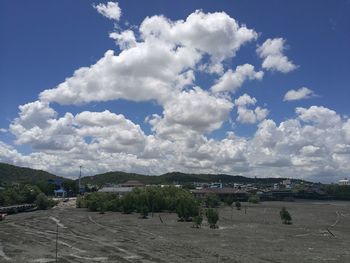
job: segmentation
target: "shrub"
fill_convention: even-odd
[[[149,210],[147,206],[145,205],[144,205],[141,210],[140,212],[141,218],[146,219],[148,216]]]
[[[224,202],[229,206],[233,206],[232,205],[235,200],[236,199],[232,196],[228,196],[230,197],[225,198]]]
[[[280,212],[280,216],[283,223],[284,224],[291,224],[291,221],[292,219],[290,214],[285,207],[283,207]]]
[[[49,208],[50,206],[50,202],[48,198],[47,198],[45,194],[41,193],[36,197],[36,205],[39,210],[45,210]]]
[[[193,221],[194,223],[193,227],[198,228],[200,228],[203,220],[203,216],[202,215],[198,215],[198,216],[193,217]]]
[[[177,199],[176,212],[177,213],[180,220],[178,221],[191,221],[193,216],[196,216],[198,213],[198,204],[194,198],[189,194],[181,196]]]
[[[104,214],[106,210],[106,205],[107,204],[104,203],[100,204],[100,205],[98,209],[100,214]]]
[[[132,213],[135,209],[136,205],[135,203],[135,199],[133,193],[127,193],[121,200],[121,205],[123,213],[128,214]]]
[[[210,208],[206,210],[206,215],[208,222],[210,226],[210,228],[217,228],[217,225],[216,224],[219,219],[219,216],[217,211],[211,208]]]
[[[20,190],[21,200],[22,198],[21,203],[28,203],[30,204],[35,203],[36,200],[38,195],[41,193],[40,189],[36,186],[29,185],[25,185],[21,191]]]
[[[236,201],[235,204],[237,210],[240,210],[241,208],[241,203],[238,201]]]
[[[206,207],[210,208],[214,208],[219,206],[220,201],[219,200],[215,194],[210,194],[206,196],[204,202]]]
[[[248,200],[248,202],[256,204],[260,202],[260,199],[258,195],[251,195]]]
[[[76,200],[76,207],[79,208],[86,208],[86,203],[84,198],[80,196],[78,196]]]
[[[108,200],[106,204],[106,210],[109,211],[116,212],[120,212],[122,211],[121,204],[121,198],[120,200],[118,196],[117,196],[115,196],[110,199],[112,200]]]

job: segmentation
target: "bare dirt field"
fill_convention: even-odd
[[[176,214],[164,213],[156,214],[148,219],[139,219],[137,214],[127,215],[109,212],[103,214],[88,212],[84,209],[77,209],[72,205],[66,203],[50,210],[25,213],[8,216],[5,221],[0,222],[0,262],[55,262],[55,252],[56,224],[59,224],[58,251],[58,262],[248,262],[350,262],[350,202],[329,202],[299,201],[295,202],[266,202],[255,205],[243,203],[241,211],[225,207],[220,208],[219,229],[210,229],[206,223],[199,229],[191,228],[192,223],[177,222]],[[282,206],[286,206],[293,218],[293,225],[282,225],[279,216],[279,212]],[[160,222],[159,214],[164,222]]]

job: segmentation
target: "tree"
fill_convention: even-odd
[[[50,201],[48,199],[45,194],[41,193],[36,197],[36,205],[39,210],[44,210],[48,209],[50,205]]]
[[[101,193],[96,192],[88,195],[85,198],[84,197],[86,206],[90,211],[95,212],[99,210],[101,203],[102,197]]]
[[[181,222],[182,221],[191,221],[191,219],[192,217],[197,215],[198,211],[198,205],[196,201],[192,196],[188,195],[183,195],[177,200],[176,211]]]
[[[123,213],[128,214],[132,213],[135,209],[135,199],[133,194],[132,192],[127,194],[121,199],[122,206],[121,204]]]
[[[280,212],[280,216],[283,223],[284,224],[291,224],[291,221],[292,219],[290,214],[285,207],[282,207],[281,211]]]
[[[22,203],[28,203],[30,204],[35,203],[36,200],[38,195],[41,193],[40,189],[36,186],[29,185],[25,185],[21,191],[20,190],[21,195]]]
[[[248,202],[256,204],[260,202],[260,200],[259,196],[255,194],[256,195],[251,195],[248,200]]]
[[[241,208],[241,203],[238,201],[236,201],[235,204],[237,210],[240,210]]]
[[[80,196],[78,196],[76,200],[76,207],[79,208],[86,208],[87,206],[86,207],[86,202],[84,198]]]
[[[214,208],[219,206],[219,200],[215,194],[208,194],[210,195],[206,195],[204,202],[206,207],[210,208]]]
[[[228,196],[230,197],[225,198],[224,202],[225,200],[225,202],[228,206],[232,206],[233,203],[235,199],[233,196]]]
[[[206,210],[206,215],[208,222],[210,226],[210,228],[217,228],[217,225],[216,224],[219,219],[219,216],[217,211],[211,208],[210,208]]]

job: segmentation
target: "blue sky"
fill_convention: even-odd
[[[1,76],[0,119],[2,149],[0,153],[0,160],[16,164],[45,169],[66,176],[74,176],[77,169],[70,161],[85,165],[87,175],[112,170],[134,171],[155,174],[175,170],[198,172],[222,172],[252,176],[279,176],[302,177],[313,180],[330,181],[347,176],[350,170],[348,166],[350,143],[348,139],[350,131],[348,102],[349,98],[350,24],[350,1],[151,1],[145,3],[138,1],[117,1],[122,16],[111,18],[98,12],[97,1],[0,1],[1,58],[0,71]],[[80,91],[76,98],[63,96],[62,90],[49,93],[44,99],[38,95],[46,90],[55,88],[73,75],[74,71],[82,67],[90,67],[103,57],[107,50],[114,50],[114,57],[135,47],[121,48],[109,37],[110,33],[120,34],[128,30],[133,32],[137,43],[147,42],[147,37],[142,37],[140,26],[146,18],[151,16],[164,17],[171,23],[182,19],[183,29],[174,27],[171,41],[179,43],[189,49],[193,48],[197,50],[192,52],[194,65],[184,66],[174,76],[191,70],[195,77],[189,84],[174,88],[175,83],[170,83],[169,97],[193,96],[183,105],[165,98],[163,93],[149,97],[143,86],[134,87],[136,93],[145,94],[135,99],[129,93],[107,99],[112,88],[117,93],[120,78],[116,75],[111,86],[99,83],[101,76]],[[214,29],[215,21],[222,17],[229,27],[231,19],[240,27],[245,27],[255,33],[246,40],[233,39],[232,45],[238,45],[233,54],[226,55],[234,50],[230,46],[222,45],[228,52],[223,58],[217,59],[218,50],[208,42],[206,47],[200,46],[192,36],[209,35],[214,31],[192,33],[198,29],[185,19],[192,14],[197,14],[198,24],[209,22]],[[245,72],[245,79],[240,85],[230,84],[231,88],[216,93],[212,88],[227,71],[237,72],[236,66],[248,64],[254,67],[253,71]],[[123,116],[123,125],[114,127],[118,132],[125,128],[130,134],[121,133],[115,139],[111,138],[112,130],[107,131],[98,113],[110,111],[112,119]],[[185,116],[193,107],[196,97],[200,101],[206,98],[219,106],[212,109],[204,105],[203,117],[217,110],[211,119],[202,120],[194,115]],[[34,106],[28,106],[31,116],[26,116],[18,107],[35,101],[49,103],[39,106],[57,113],[47,115],[42,119]],[[293,120],[300,123],[300,140],[290,138],[281,124]],[[282,137],[271,146],[262,142],[261,134],[272,133],[269,120],[273,122],[276,130]],[[289,63],[289,70],[281,70],[286,64],[262,65],[269,55],[276,57],[276,52]],[[70,112],[75,119],[65,123],[63,128],[52,133],[52,121],[63,117]],[[87,99],[81,94],[96,86],[104,94],[102,99]],[[77,115],[85,111],[89,112],[99,120],[94,125],[78,120]],[[323,137],[323,144],[316,138],[310,141],[307,133],[308,125],[314,129],[313,133]],[[235,101],[245,93],[256,102],[239,104]],[[208,73],[210,66],[216,63],[222,66],[221,72]],[[100,155],[106,161],[77,153],[91,151],[91,155]],[[64,142],[72,140],[70,146],[59,148],[62,133]],[[214,33],[223,34],[225,30],[219,22]],[[298,93],[288,99],[284,99],[290,89]],[[150,122],[152,114],[158,114],[158,122]],[[257,107],[265,111],[258,117],[254,111]],[[92,77],[87,80],[79,77],[79,83],[88,83]],[[210,14],[224,11],[212,20]],[[73,91],[82,86],[70,85],[69,89]],[[160,43],[167,45],[170,40],[163,38]],[[322,123],[332,123],[334,131]],[[150,65],[150,70],[162,71],[155,66]],[[153,30],[159,26],[158,22],[151,25]],[[62,152],[71,157],[63,160]],[[191,92],[198,85],[202,90]],[[107,2],[102,2],[101,7],[108,7]],[[257,77],[256,72],[261,72],[264,77]],[[71,134],[63,132],[69,126]],[[107,76],[114,75],[112,67]],[[259,47],[265,47],[265,51],[257,51]],[[327,138],[338,138],[333,143]],[[235,133],[234,139],[226,134]],[[121,143],[120,147],[107,146]],[[124,160],[120,164],[113,159]],[[77,98],[85,101],[75,103]],[[303,87],[308,89],[301,95]],[[201,59],[194,59],[200,53]],[[142,136],[134,142],[135,136]],[[45,140],[45,145],[37,143]],[[127,85],[140,85],[135,82]],[[96,133],[97,126],[102,130]],[[153,151],[161,155],[156,157]]]

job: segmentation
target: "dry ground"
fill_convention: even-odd
[[[66,203],[56,208],[46,211],[39,211],[8,216],[5,221],[0,222],[0,262],[55,262],[55,246],[56,222],[59,226],[58,262],[245,262],[249,263],[260,262],[350,262],[350,202],[298,202],[285,203],[281,202],[266,202],[256,205],[243,203],[241,211],[233,210],[228,207],[219,208],[220,216],[219,229],[209,229],[207,223],[200,229],[191,228],[192,223],[179,223],[175,214],[161,213],[164,224],[160,223],[159,214],[149,219],[139,219],[137,214],[127,215],[109,212],[103,215],[76,208]],[[282,225],[279,216],[279,209],[285,205],[293,218],[293,225]],[[247,207],[246,215],[244,207]]]

